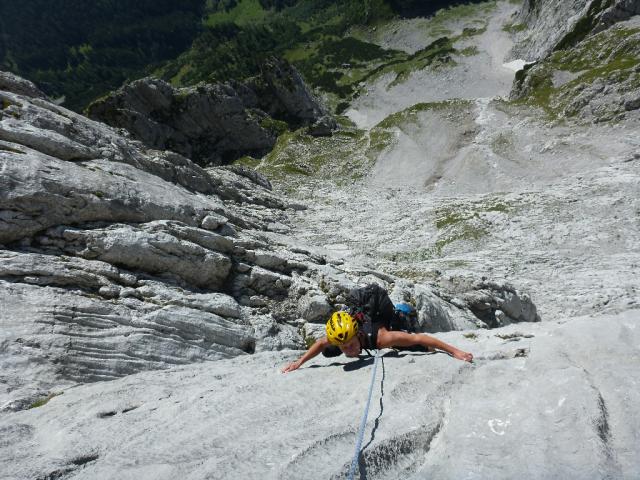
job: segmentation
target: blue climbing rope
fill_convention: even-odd
[[[361,422],[357,440],[354,455],[348,475],[348,480],[353,480],[355,472],[356,466],[357,465],[365,429],[371,399],[375,380],[377,367],[380,356],[378,351],[375,356],[374,365],[369,390],[367,402]]]

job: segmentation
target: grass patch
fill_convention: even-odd
[[[527,29],[527,25],[522,23],[509,23],[505,25],[504,25],[502,29],[504,31],[514,34],[523,31]]]
[[[53,393],[49,393],[46,397],[43,397],[35,401],[30,405],[29,405],[28,409],[38,408],[43,406],[48,403],[51,399],[55,397],[63,394],[65,392],[51,392]]]
[[[466,206],[457,205],[442,207],[436,210],[436,216],[435,225],[437,229],[441,230],[467,222],[471,220],[482,220],[482,213],[491,212],[509,213],[513,208],[505,202],[498,200],[491,200],[485,203],[477,203]]]
[[[401,111],[390,115],[380,122],[373,128],[385,129],[398,128],[405,124],[418,122],[418,115],[420,112],[433,111],[450,111],[454,112],[471,107],[474,103],[469,100],[459,99],[454,99],[437,102],[425,102],[416,104]]]
[[[264,10],[261,5],[259,0],[237,0],[237,4],[232,8],[228,10],[220,6],[218,10],[206,13],[203,19],[203,24],[210,27],[225,23],[234,23],[240,26],[266,19],[269,12]]]
[[[573,107],[572,103],[579,92],[600,79],[606,79],[607,83],[613,86],[621,84],[634,76],[640,77],[635,70],[640,63],[640,30],[617,27],[611,27],[610,29],[590,37],[573,47],[557,51],[540,63],[528,67],[516,73],[516,83],[521,97],[511,102],[516,105],[525,104],[540,108],[545,111],[550,119],[576,116],[584,106],[580,105]],[[557,87],[553,86],[553,74],[559,70],[577,74],[576,78]]]
[[[476,241],[488,234],[488,228],[480,222],[473,223],[460,221],[460,223],[452,223],[455,227],[440,235],[433,245],[425,248],[407,252],[399,252],[385,255],[386,258],[395,262],[406,262],[408,263],[426,261],[436,259],[443,256],[444,249],[455,242],[464,241]]]
[[[473,56],[479,54],[479,49],[475,46],[470,46],[463,49],[458,52],[460,55],[467,56]]]
[[[357,90],[360,82],[366,80],[372,70],[406,56],[402,52],[384,49],[374,44],[365,42],[352,37],[339,38],[332,36],[323,36],[320,41],[311,43],[308,48],[301,49],[300,47],[285,53],[285,58],[289,59],[300,71],[305,78],[315,87],[335,95],[341,100],[350,99]]]
[[[487,1],[489,2],[463,4],[438,10],[433,16],[429,17],[428,22],[425,27],[428,34],[434,37],[440,37],[444,36],[451,37],[462,27],[462,33],[453,37],[453,41],[463,38],[467,38],[484,32],[487,24],[486,18],[496,7],[497,1]]]
[[[21,154],[25,154],[25,152],[8,146],[6,145],[0,144],[0,151],[6,151],[12,153]]]
[[[434,255],[434,256],[441,257],[445,247],[454,242],[463,240],[466,241],[477,240],[487,235],[488,231],[484,226],[479,226],[468,223],[463,223],[451,234],[441,239],[437,240],[432,250]]]
[[[494,212],[506,214],[512,211],[513,207],[504,201],[495,198],[471,204],[457,204],[444,206],[436,209],[434,222],[438,232],[436,241],[430,246],[412,251],[387,254],[386,258],[395,262],[415,262],[426,261],[441,258],[448,247],[457,242],[475,242],[488,235],[491,224],[486,214]],[[450,264],[451,268],[464,268],[468,266],[468,262],[461,260],[452,260]]]
[[[463,337],[472,340],[476,340],[478,339],[478,335],[475,333],[473,332],[463,333]]]
[[[396,78],[388,85],[388,89],[406,80],[412,72],[422,70],[430,66],[435,67],[447,64],[452,65],[456,63],[453,60],[452,56],[456,51],[453,47],[452,41],[446,37],[442,37],[430,44],[430,45],[410,56],[405,61],[390,64],[388,67],[381,70],[376,74],[383,74],[392,71],[396,74]]]
[[[465,27],[460,35],[456,37],[455,38],[454,40],[464,39],[483,34],[486,30],[486,26],[482,26],[484,27]]]
[[[535,336],[531,334],[524,334],[516,332],[509,334],[495,334],[495,337],[499,338],[503,340],[511,340],[523,338],[532,338]]]
[[[431,270],[415,267],[404,267],[400,268],[393,269],[389,272],[393,275],[416,283],[435,280],[439,276]]]
[[[275,183],[294,185],[305,178],[332,181],[339,185],[348,184],[363,177],[374,163],[377,155],[386,145],[385,141],[390,141],[391,134],[380,132],[371,134],[362,130],[344,128],[327,137],[314,137],[307,134],[305,128],[292,132],[286,132],[279,136],[273,150],[260,160],[245,157],[233,163],[251,167],[262,173]]]
[[[260,127],[270,131],[277,136],[281,135],[286,132],[287,132],[289,128],[287,123],[283,121],[277,120],[270,117],[265,117],[260,123]]]
[[[463,215],[458,212],[444,212],[444,215],[440,217],[436,220],[435,224],[438,229],[443,229],[447,227],[461,222],[472,217]]]
[[[4,110],[5,109],[9,108],[10,106],[14,105],[14,103],[5,98],[2,98],[0,104],[0,109]]]
[[[470,263],[468,261],[462,260],[450,260],[445,262],[448,268],[464,268],[468,267]]]

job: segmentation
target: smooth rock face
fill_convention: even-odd
[[[367,478],[442,478],[505,479],[522,478],[637,478],[640,474],[640,445],[635,441],[640,428],[639,389],[621,387],[640,382],[640,331],[633,311],[618,315],[506,327],[499,332],[481,331],[474,339],[453,332],[439,337],[477,354],[475,364],[465,364],[442,354],[393,353],[387,350],[379,363],[358,471]],[[50,399],[44,406],[0,417],[3,446],[0,452],[4,475],[14,479],[45,478],[64,471],[76,478],[156,478],[339,479],[348,471],[372,370],[370,359],[319,358],[298,371],[282,376],[277,367],[299,356],[299,352],[268,352],[202,365],[179,366],[162,372],[146,372],[110,382],[79,386]],[[624,348],[624,363],[611,350]]]
[[[511,54],[511,58],[520,58],[530,61],[535,61],[549,54],[563,37],[574,28],[586,11],[593,0],[525,0],[519,14],[518,20],[528,26],[527,31],[521,34],[525,38],[515,45]]]

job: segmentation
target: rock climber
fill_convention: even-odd
[[[395,308],[386,291],[375,283],[351,291],[347,300],[349,311],[336,311],[326,324],[326,336],[318,340],[297,360],[288,364],[282,370],[283,374],[297,369],[306,362],[321,353],[331,358],[342,353],[349,357],[358,357],[363,350],[388,348],[411,349],[441,350],[460,360],[470,362],[474,359],[472,354],[461,350],[426,334],[413,333],[412,314],[416,311],[407,304],[399,304]]]

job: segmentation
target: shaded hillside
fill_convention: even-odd
[[[389,0],[389,3],[395,12],[399,14],[403,17],[409,18],[419,16],[428,16],[432,15],[437,11],[441,9],[463,4],[482,3],[487,0],[432,0],[428,1],[420,0]]]
[[[77,0],[30,0],[23,2],[0,2],[0,67],[35,81],[51,97],[66,96],[65,105],[77,110],[105,92],[118,87],[128,78],[137,78],[150,66],[174,57],[190,46],[199,28],[204,0],[186,0],[182,2],[142,0],[133,3],[122,0],[99,0],[88,2]]]
[[[245,79],[260,73],[260,65],[266,56],[284,56],[293,63],[313,86],[345,97],[352,90],[341,84],[341,75],[333,71],[337,66],[393,56],[376,47],[343,35],[354,25],[371,25],[398,15],[430,15],[439,8],[467,2],[453,1],[419,2],[404,0],[371,0],[364,3],[358,0],[193,0],[179,2],[142,0],[133,4],[122,0],[100,0],[92,2],[29,0],[25,2],[3,2],[0,6],[0,67],[34,81],[52,98],[65,96],[64,105],[78,111],[103,94],[154,71],[177,86],[189,86],[201,81],[210,82]]]
[[[400,51],[384,48],[354,36],[354,29],[374,29],[399,15],[409,4],[405,2],[396,3],[385,0],[360,1],[312,0],[290,1],[242,0],[238,2],[219,2],[207,6],[203,20],[204,28],[189,50],[175,60],[170,62],[157,73],[176,85],[190,85],[200,81],[215,82],[246,78],[260,74],[260,66],[266,55],[282,56],[295,66],[311,87],[329,95],[331,106],[340,112],[357,92],[358,86],[367,76],[391,65],[420,62],[426,56],[429,62],[450,52],[443,43],[412,56]],[[458,4],[462,2],[437,2],[440,6]]]

